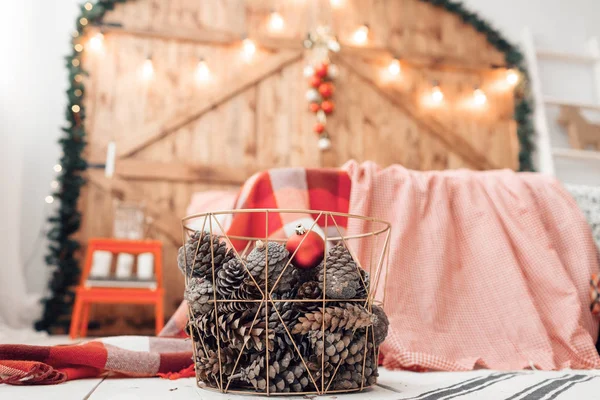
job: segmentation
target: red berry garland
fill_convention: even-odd
[[[332,81],[337,75],[337,67],[327,62],[322,62],[314,66],[307,66],[304,71],[305,76],[309,79],[309,84],[310,88],[306,94],[307,101],[309,101],[309,110],[317,115],[317,123],[313,128],[314,132],[319,135],[319,149],[326,150],[330,148],[331,144],[326,128],[326,115],[330,115],[334,110],[335,106],[331,99],[335,91],[335,87]]]

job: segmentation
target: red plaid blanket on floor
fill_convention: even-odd
[[[187,320],[187,306],[183,303],[167,324],[159,338],[126,336],[92,340],[81,344],[54,346],[0,345],[0,382],[17,385],[54,384],[68,380],[95,377],[108,372],[134,376],[162,376],[171,378],[194,376],[192,361],[191,344],[183,330]],[[288,168],[259,173],[250,178],[242,188],[234,208],[271,208],[308,209],[347,212],[350,193],[350,180],[346,172],[339,170]],[[232,220],[227,232],[231,234],[246,236],[263,236],[265,231],[264,220],[260,215],[249,216],[242,213]],[[287,235],[300,220],[310,220],[311,215],[271,214],[269,218],[269,231],[276,235]]]

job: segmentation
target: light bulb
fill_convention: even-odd
[[[88,19],[84,17],[80,18],[79,22],[82,26],[86,26],[88,23]]]
[[[201,58],[198,63],[195,74],[196,81],[199,83],[204,83],[209,81],[210,79],[211,73],[209,68],[205,60]]]
[[[507,83],[511,84],[509,85],[514,85],[518,83],[519,79],[519,74],[513,69],[509,69],[507,72],[506,79]]]
[[[50,204],[54,202],[54,197],[50,195],[49,195],[45,197],[45,202],[48,204]]]
[[[77,89],[74,91],[74,95],[77,97],[81,97],[83,93],[81,89]]]
[[[91,50],[96,51],[96,52],[102,50],[103,46],[104,36],[101,32],[97,32],[94,36],[90,38],[89,43],[88,43]]]
[[[74,45],[74,50],[77,52],[82,52],[83,50],[83,45],[82,45],[79,43]]]
[[[431,94],[431,99],[432,103],[436,105],[441,103],[444,99],[444,95],[440,87],[436,84],[433,88]]]
[[[483,106],[487,101],[487,97],[483,90],[476,88],[473,93],[473,99],[474,105],[479,106]]]
[[[248,38],[245,38],[242,43],[243,49],[244,54],[247,59],[249,59],[255,54],[256,50],[256,46],[252,40]]]
[[[71,108],[74,113],[78,113],[80,110],[80,106],[76,104],[71,107]]]
[[[368,26],[366,24],[362,25],[354,32],[353,37],[353,41],[357,44],[361,44],[361,45],[366,43],[368,39],[369,30]]]
[[[92,10],[93,6],[94,5],[90,2],[86,2],[88,3],[85,3],[84,8],[85,6],[85,9],[89,11]]]
[[[57,189],[59,186],[59,182],[55,180],[53,180],[50,185],[51,188],[53,189]]]
[[[79,59],[73,59],[72,61],[72,65],[75,67],[79,66],[80,64],[80,63]]]
[[[270,30],[278,32],[284,29],[285,23],[283,17],[278,12],[274,11],[273,11],[270,16],[269,23]]]
[[[388,67],[388,70],[390,74],[396,76],[400,73],[401,69],[400,63],[398,59],[393,59],[395,60],[392,60]]]
[[[56,164],[55,166],[54,164],[53,170],[58,173],[62,171],[62,166],[60,164]]]
[[[80,83],[84,80],[83,79],[82,75],[78,74],[74,76],[74,81],[78,83]]]
[[[145,80],[151,80],[154,74],[154,69],[151,57],[147,57],[142,67],[142,78]]]

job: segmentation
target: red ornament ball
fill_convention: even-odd
[[[313,131],[318,134],[322,133],[325,129],[325,125],[321,123],[316,123],[313,128]]]
[[[329,82],[324,82],[326,83],[321,83],[318,88],[319,93],[320,93],[323,98],[327,98],[331,97],[334,91],[334,86],[333,84]]]
[[[334,111],[335,107],[334,103],[333,102],[329,100],[326,100],[321,103],[321,108],[326,114],[330,114]]]
[[[303,269],[311,269],[317,267],[324,257],[325,243],[319,234],[313,231],[307,231],[300,223],[296,228],[296,234],[290,237],[286,243],[286,248],[290,253],[291,257],[293,254],[292,262],[295,267]]]
[[[315,76],[322,78],[326,77],[328,72],[328,64],[326,63],[322,63],[316,67],[315,70]]]
[[[320,105],[318,103],[314,102],[312,102],[311,104],[310,102],[309,108],[311,112],[316,113],[320,110]]]
[[[310,78],[310,86],[314,88],[319,88],[322,83],[322,82],[321,78],[317,76],[314,76]]]

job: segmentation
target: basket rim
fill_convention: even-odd
[[[243,209],[221,210],[201,213],[197,213],[186,216],[181,219],[181,225],[184,230],[195,230],[185,224],[189,221],[198,218],[220,215],[251,214],[249,213],[267,213],[271,212],[275,213],[294,214],[319,214],[318,219],[323,214],[332,216],[345,217],[351,219],[356,219],[383,224],[385,227],[360,234],[344,236],[345,239],[355,239],[373,235],[378,235],[391,230],[391,223],[381,219],[355,214],[345,213],[330,211],[306,209],[279,209],[267,208]],[[248,237],[236,237],[227,235],[232,238],[247,239],[253,239]],[[337,238],[330,238],[332,240]],[[278,241],[272,239],[268,240]]]

